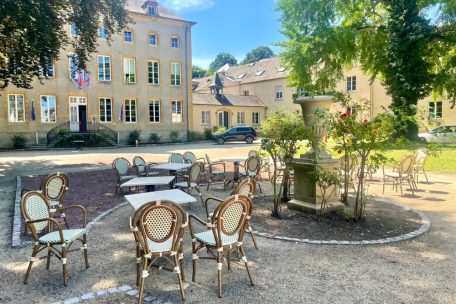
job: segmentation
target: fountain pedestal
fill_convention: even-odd
[[[311,150],[297,158],[293,159],[292,165],[294,170],[294,199],[288,202],[288,208],[311,213],[316,213],[320,212],[322,200],[322,195],[315,179],[314,171],[317,165],[322,170],[338,170],[340,162],[321,148],[321,142],[325,134],[325,127],[313,117],[315,109],[319,107],[328,110],[335,99],[331,96],[323,96],[307,97],[303,96],[298,98],[293,102],[301,105],[304,121],[307,126],[313,128],[314,141]],[[338,201],[339,197],[339,192],[337,187],[331,196],[327,200],[327,205],[324,212],[330,212],[344,209],[344,205]],[[327,189],[327,193],[331,193],[331,189]]]

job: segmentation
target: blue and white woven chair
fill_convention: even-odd
[[[171,163],[182,163],[186,162],[184,160],[184,156],[182,154],[178,153],[172,153],[169,157],[168,162]]]
[[[204,164],[200,162],[197,162],[192,165],[185,174],[177,173],[177,176],[185,179],[185,181],[175,183],[174,186],[176,188],[180,188],[185,190],[190,194],[192,190],[195,190],[200,198],[203,204],[204,204],[201,192],[200,191],[200,183],[201,177],[204,171]]]
[[[196,261],[199,259],[214,259],[217,261],[218,277],[218,296],[222,298],[222,271],[224,258],[226,257],[228,268],[231,271],[231,256],[233,249],[236,249],[238,257],[245,265],[251,285],[254,285],[253,281],[243,247],[243,238],[246,225],[251,211],[252,205],[251,199],[246,196],[240,195],[234,195],[224,200],[216,209],[208,222],[202,220],[193,214],[189,215],[189,226],[192,239],[192,264],[193,268],[192,281],[195,282],[196,268]],[[195,222],[206,228],[206,231],[200,232],[196,232],[193,224]],[[205,247],[210,256],[198,256],[198,251]]]
[[[137,242],[136,248],[137,258],[137,279],[139,278],[140,291],[138,303],[142,303],[144,291],[145,278],[149,277],[149,267],[155,267],[176,273],[182,299],[185,300],[185,296],[183,286],[183,259],[182,240],[185,228],[188,224],[186,213],[183,208],[171,201],[154,201],[146,204],[136,212],[131,221],[131,229]],[[161,261],[165,263],[156,264],[158,261]],[[140,274],[140,267],[142,263],[142,270]]]
[[[251,178],[255,181],[259,188],[261,193],[262,193],[262,191],[260,183],[259,184],[260,174],[262,161],[260,157],[258,156],[250,156],[245,162],[244,166],[242,166],[245,170],[244,172],[240,171],[239,173],[241,179],[250,178]]]
[[[159,174],[160,173],[156,171],[152,171],[153,166],[157,165],[159,163],[146,163],[144,159],[143,158],[139,156],[135,156],[133,159],[133,165],[135,169],[138,176],[146,176],[144,177],[151,176],[155,176]]]
[[[120,190],[120,186],[122,183],[127,181],[133,178],[137,177],[137,175],[131,175],[129,174],[130,164],[128,160],[124,158],[117,158],[113,161],[112,166],[117,177],[117,183],[115,191],[117,194],[117,190],[121,191]]]
[[[82,211],[83,217],[83,224],[81,229],[71,229],[63,230],[60,224],[56,219],[52,218],[51,211],[51,207],[46,198],[41,193],[32,191],[25,194],[21,200],[21,212],[26,224],[29,228],[35,241],[34,247],[23,283],[27,285],[33,263],[42,259],[47,259],[46,269],[49,269],[51,256],[55,256],[62,262],[63,268],[63,277],[64,285],[67,286],[67,254],[70,252],[84,250],[84,255],[86,268],[89,268],[87,245],[86,212],[85,208],[79,205],[74,205],[60,208],[56,211],[63,212],[69,209],[78,209]],[[70,248],[75,241],[80,241],[82,245],[79,249]],[[36,255],[47,248],[47,255],[40,257]],[[48,226],[48,233],[41,235]],[[58,230],[53,231],[54,227]]]

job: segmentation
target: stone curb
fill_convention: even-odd
[[[377,199],[379,201],[395,205],[418,214],[421,220],[421,224],[418,229],[409,233],[398,236],[374,240],[351,241],[329,240],[323,240],[303,239],[286,237],[282,236],[278,236],[258,231],[251,231],[256,235],[267,238],[272,239],[292,242],[299,243],[303,243],[323,245],[367,245],[384,244],[402,241],[411,239],[423,234],[429,231],[431,224],[430,220],[427,215],[422,212],[407,207],[399,203],[387,200]]]
[[[66,299],[62,301],[58,301],[50,302],[52,304],[72,304],[79,303],[85,301],[91,301],[97,298],[106,297],[117,294],[124,294],[130,297],[134,297],[138,298],[139,290],[135,289],[128,285],[124,285],[120,287],[115,287],[107,289],[95,291],[96,292],[88,292],[78,297],[74,297]],[[154,303],[173,304],[170,302],[161,300],[149,293],[145,293],[143,298],[144,302],[150,302],[154,301]]]
[[[21,190],[21,177],[17,175],[16,180],[16,191],[14,211],[13,220],[13,225],[11,241],[11,247],[16,248],[14,247],[19,247],[27,245],[34,244],[34,241],[21,241],[21,227],[22,229],[21,220],[21,212],[20,208]],[[100,220],[107,215],[121,207],[125,206],[128,202],[125,202],[103,212],[98,215],[88,223],[87,223],[86,227],[88,231]]]

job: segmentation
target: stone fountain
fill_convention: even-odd
[[[311,150],[297,158],[293,159],[292,165],[294,169],[294,199],[288,202],[288,208],[311,213],[315,213],[320,212],[322,198],[320,190],[317,184],[313,173],[317,165],[323,170],[333,170],[339,167],[339,162],[321,147],[321,142],[325,135],[325,127],[323,122],[317,120],[314,116],[314,112],[316,108],[321,108],[328,111],[334,100],[334,96],[300,96],[293,102],[301,105],[305,125],[313,128],[314,141]],[[333,194],[328,200],[326,212],[330,212],[343,209],[344,205],[339,200],[339,192],[336,188]]]

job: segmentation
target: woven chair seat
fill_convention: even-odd
[[[214,236],[212,230],[207,230],[207,231],[196,233],[195,234],[196,239],[201,242],[208,245],[215,246],[216,244]],[[235,234],[231,236],[225,235],[222,231],[221,235],[222,239],[222,244],[223,246],[235,244],[238,241],[239,237],[238,233]]]
[[[171,238],[166,241],[161,243],[150,241],[152,240],[147,240],[147,244],[149,248],[149,251],[153,253],[167,252],[171,251],[172,247],[172,243],[173,239]]]
[[[52,200],[48,200],[49,205],[52,207],[59,206],[61,204],[60,201]]]
[[[62,230],[63,236],[65,243],[69,243],[83,236],[87,231],[87,229],[71,229],[67,230]],[[54,231],[54,232],[49,233],[39,238],[39,242],[43,244],[60,243],[61,241],[60,236],[58,231]]]
[[[397,178],[401,177],[399,173],[397,172],[388,172],[390,173],[385,173],[385,177],[388,177]],[[402,175],[402,177],[406,177],[406,175]]]
[[[214,174],[224,174],[226,173],[222,170],[212,170],[211,173]]]
[[[122,180],[126,180],[131,179],[138,177],[135,175],[128,175],[124,176],[120,176],[121,181]]]
[[[240,175],[244,176],[253,177],[257,176],[257,173],[255,172],[247,172],[249,173],[245,172],[239,172]]]
[[[189,187],[189,183],[187,182],[179,182],[174,184],[176,185],[174,186],[178,187],[187,188]],[[191,182],[190,183],[190,187],[196,187],[197,185],[197,183]]]

